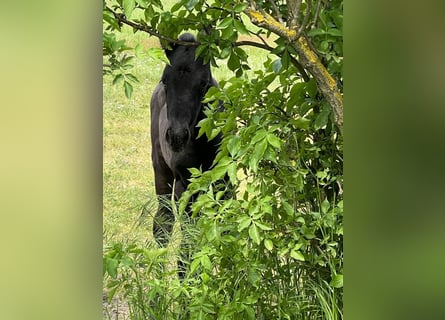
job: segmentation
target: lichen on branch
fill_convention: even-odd
[[[317,54],[312,50],[306,37],[304,34],[288,28],[266,12],[258,10],[253,5],[245,9],[245,14],[249,17],[253,24],[268,30],[285,39],[295,50],[298,54],[299,60],[303,67],[307,69],[314,78],[320,91],[331,106],[334,116],[334,120],[341,133],[342,132],[343,122],[343,98],[338,88],[335,80],[321,62]]]

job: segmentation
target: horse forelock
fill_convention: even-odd
[[[185,33],[183,34],[179,37],[180,42],[181,41],[190,42],[196,42],[196,39],[194,35],[190,33]]]

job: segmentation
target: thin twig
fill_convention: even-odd
[[[288,0],[289,14],[289,23],[288,27],[291,29],[292,29],[299,26],[298,18],[302,0]]]
[[[275,48],[269,46],[269,45],[256,42],[255,41],[243,40],[244,41],[239,41],[234,44],[234,46],[246,46],[246,45],[255,47],[270,51],[271,51]]]
[[[195,42],[182,41],[165,36],[155,31],[149,27],[145,25],[139,24],[136,23],[127,19],[124,14],[118,13],[107,7],[107,10],[109,10],[119,22],[127,25],[132,27],[137,30],[146,32],[147,33],[158,38],[169,42],[170,43],[175,43],[180,45],[189,46],[197,46],[201,43],[195,41]]]
[[[277,6],[274,0],[269,0],[270,4],[271,3],[276,15],[277,19],[280,23],[283,23],[282,15],[281,14],[278,7]]]
[[[296,4],[296,8],[294,9],[296,9],[295,14],[296,14],[296,18],[298,18],[298,14],[300,10],[302,2],[302,0],[297,0]]]
[[[314,19],[311,25],[311,29],[313,27],[315,27],[318,17],[319,14],[321,9],[321,0],[318,0],[317,5],[316,11],[314,17]]]
[[[298,39],[301,35],[303,31],[307,26],[309,19],[310,14],[312,5],[312,1],[308,1],[308,3],[306,13],[304,19],[297,32],[296,39],[295,41],[299,40]]]
[[[266,41],[260,34],[261,30],[260,30],[256,33],[253,34],[260,39],[262,43],[266,45],[267,47],[268,45]]]
[[[290,54],[290,57],[291,61],[294,65],[299,71],[303,78],[305,82],[308,82],[310,79],[302,65],[292,56]]]

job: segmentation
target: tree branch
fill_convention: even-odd
[[[291,29],[298,27],[298,16],[300,9],[300,5],[301,7],[302,0],[288,0],[287,3],[289,14],[289,15],[288,27]]]
[[[311,48],[307,39],[303,33],[298,37],[297,31],[287,28],[265,12],[260,12],[253,6],[248,8],[244,11],[255,25],[262,27],[270,31],[287,40],[291,46],[295,49],[298,54],[300,62],[309,72],[314,78],[321,93],[330,104],[334,115],[334,120],[341,133],[343,132],[343,98],[338,88],[335,80],[321,62],[318,56]]]
[[[118,13],[107,7],[107,10],[109,10],[120,24],[125,24],[132,27],[137,30],[145,32],[160,39],[167,41],[170,43],[174,43],[185,46],[197,46],[201,44],[198,42],[193,42],[183,41],[175,39],[165,36],[155,31],[146,25],[139,24],[134,22],[127,19],[124,14]]]
[[[255,47],[263,49],[273,53],[271,52],[275,49],[265,43],[264,44],[253,41],[246,40],[244,41],[240,41],[235,43],[235,46],[242,46],[246,45]],[[293,65],[297,68],[305,82],[308,82],[310,79],[302,65],[293,57],[291,55],[291,61]]]
[[[311,27],[315,27],[316,25],[317,20],[320,12],[321,6],[321,0],[318,0],[315,14],[314,15],[314,19],[311,25]]]
[[[160,39],[167,41],[170,43],[175,43],[180,45],[189,46],[200,46],[200,41],[190,42],[182,41],[165,36],[157,32],[145,25],[139,24],[134,22],[127,19],[124,14],[118,13],[107,7],[107,8],[114,16],[120,24],[125,24],[132,27],[137,30],[145,32]],[[236,42],[234,45],[237,46],[243,46],[247,45],[263,49],[272,52],[274,48],[268,45],[264,39],[256,33],[257,38],[258,36],[263,43],[263,44],[253,41],[248,41],[250,40]],[[294,65],[299,71],[306,82],[310,80],[305,70],[297,60],[293,58],[290,59]]]
[[[309,22],[309,18],[311,10],[311,6],[312,2],[310,0],[307,5],[307,8],[305,17],[304,17],[303,21],[299,27],[298,31],[297,32],[296,39],[298,39],[307,26],[308,22]]]

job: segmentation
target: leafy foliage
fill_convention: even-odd
[[[138,0],[122,0],[112,4],[104,0],[104,20],[109,32],[104,32],[104,53],[110,60],[109,72],[117,72],[115,81],[134,81],[125,67],[132,60],[123,58],[129,48],[112,35],[121,28],[113,12],[125,13],[126,18],[137,17],[134,21],[174,40],[183,30],[196,30],[200,44],[196,52],[216,66],[224,61],[235,76],[220,82],[220,87],[209,90],[205,99],[207,118],[199,122],[200,134],[212,139],[221,132],[224,137],[212,170],[205,172],[193,167],[191,182],[179,204],[183,234],[183,248],[188,248],[185,260],[188,270],[184,281],[177,280],[165,266],[165,250],[115,246],[105,252],[104,271],[111,279],[109,287],[123,288],[127,296],[132,298],[135,318],[145,318],[148,314],[160,320],[159,309],[173,319],[341,319],[343,288],[343,138],[334,123],[330,105],[320,93],[313,78],[306,81],[296,63],[298,57],[287,41],[249,23],[243,14],[249,4],[239,1],[216,0],[210,4],[202,0],[180,0],[165,12],[160,1]],[[296,19],[329,72],[342,87],[342,0],[328,1],[303,1],[297,17],[289,5],[291,1],[255,2],[263,10],[289,26]],[[249,70],[248,55],[239,43],[240,35],[255,41],[271,52],[261,70]],[[188,202],[193,196],[191,219],[187,219]],[[225,104],[222,112],[219,107],[221,100]],[[159,52],[152,57],[163,59]]]

